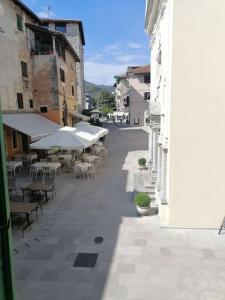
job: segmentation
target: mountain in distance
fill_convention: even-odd
[[[113,93],[115,89],[113,86],[103,85],[99,85],[89,82],[85,80],[85,93],[88,94],[92,94],[94,96],[93,94],[95,94],[101,91],[102,90],[108,91],[111,95],[112,91]]]

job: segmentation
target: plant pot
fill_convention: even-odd
[[[138,213],[142,216],[146,216],[150,214],[150,206],[146,207],[142,207],[136,206]]]
[[[139,170],[145,170],[146,168],[146,166],[144,165],[139,165]]]

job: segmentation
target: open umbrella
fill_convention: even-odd
[[[80,134],[78,129],[66,126],[58,130],[54,133],[38,141],[31,144],[30,143],[30,148],[33,149],[40,149],[44,150],[49,149],[57,149],[76,150],[82,150],[89,147],[94,143],[94,139],[91,141],[85,138],[84,135]]]
[[[80,131],[80,132],[84,132],[88,134],[93,135],[96,139],[96,141],[100,138],[104,136],[109,133],[109,130],[101,127],[90,125],[89,123],[85,122],[79,122],[81,123],[77,123],[74,127]]]

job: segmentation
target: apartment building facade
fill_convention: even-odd
[[[127,75],[129,87],[129,118],[131,126],[144,126],[146,121],[148,106],[148,102],[150,99],[150,65],[145,66],[133,67],[128,67],[127,71]]]
[[[190,0],[186,1],[174,0],[147,0],[146,7],[145,30],[151,38],[151,87],[150,114],[150,125],[151,129],[149,141],[150,147],[150,160],[152,171],[152,182],[155,186],[161,225],[192,228],[218,228],[224,216],[225,206],[225,189],[223,180],[224,166],[224,142],[222,138],[223,134],[225,109],[223,96],[225,92],[223,80],[225,74],[224,59],[225,42],[221,37],[225,35],[224,17],[223,12],[225,8],[225,1],[202,0],[198,1]]]
[[[129,85],[126,72],[121,74],[115,76],[115,78],[116,82],[114,86],[115,88],[115,95],[116,109],[117,111],[126,112],[128,111],[129,101]]]
[[[0,86],[1,110],[3,114],[3,119],[6,151],[8,156],[12,156],[17,153],[28,152],[30,142],[53,132],[64,125],[68,125],[72,126],[76,117],[75,114],[78,110],[76,68],[76,64],[80,60],[76,52],[64,34],[56,31],[49,30],[44,28],[41,20],[26,6],[21,1],[13,0],[2,0],[0,4],[1,13],[0,24],[0,65],[1,63]]]
[[[78,105],[78,111],[80,112],[84,109],[85,105],[85,101],[84,80],[84,61],[83,48],[85,45],[85,40],[83,26],[82,22],[80,20],[66,19],[42,19],[42,25],[47,29],[63,33],[70,43],[72,47],[73,47],[79,58],[79,60],[76,64],[76,70],[75,68],[76,76],[76,85]]]

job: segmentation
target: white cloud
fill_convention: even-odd
[[[85,79],[90,82],[97,84],[113,85],[115,81],[114,78],[115,75],[126,71],[128,65],[124,64],[120,64],[100,63],[90,61],[86,61],[84,65],[85,65]]]
[[[132,62],[136,64],[139,64],[143,62],[143,60],[147,60],[147,57],[143,55],[133,54],[128,54],[126,55],[122,55],[117,57],[117,61],[123,63],[132,63]]]
[[[46,6],[42,7],[42,9],[38,14],[39,17],[42,18],[53,18],[55,15],[53,11],[52,11],[50,7]]]
[[[134,42],[130,42],[127,44],[128,48],[137,49],[141,48],[143,47],[139,44]]]

